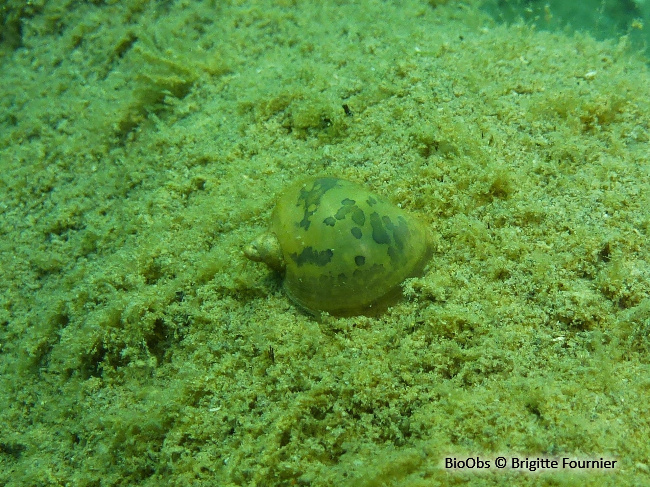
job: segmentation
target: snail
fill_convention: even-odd
[[[300,308],[314,315],[324,312],[337,316],[370,315],[383,310],[401,295],[401,284],[406,278],[421,275],[431,255],[431,243],[427,229],[420,220],[357,184],[333,177],[317,177],[293,184],[283,191],[275,206],[269,231],[260,236],[244,249],[245,256],[253,261],[266,263],[270,268],[284,274],[284,287],[287,294]]]

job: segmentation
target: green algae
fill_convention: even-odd
[[[648,475],[650,308],[648,164],[650,77],[644,60],[631,55],[624,39],[597,43],[587,35],[540,32],[526,25],[497,26],[470,5],[456,2],[368,2],[360,4],[283,2],[129,3],[38,2],[3,14],[12,27],[2,52],[3,76],[0,117],[2,294],[0,313],[0,421],[0,483],[7,485],[494,485],[640,485]],[[240,249],[266,227],[275,195],[297,177],[327,172],[361,182],[425,218],[435,234],[433,264],[425,276],[405,284],[405,299],[382,316],[315,320],[291,306],[274,274],[245,260]],[[498,455],[616,458],[622,467],[612,472],[527,474],[518,472],[450,473],[441,468],[444,456]]]

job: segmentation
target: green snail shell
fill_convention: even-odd
[[[266,262],[273,269],[284,272],[284,287],[290,298],[302,308],[314,314],[323,311],[336,315],[370,314],[384,308],[399,296],[404,279],[421,274],[431,254],[429,235],[424,223],[381,197],[354,183],[333,177],[318,177],[291,185],[280,195],[273,213],[270,231],[258,238],[243,251],[250,260]]]

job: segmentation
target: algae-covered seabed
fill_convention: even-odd
[[[380,2],[75,2],[11,2],[4,7],[0,104],[2,303],[0,311],[0,484],[10,486],[216,485],[393,486],[476,485],[647,485],[650,474],[650,350],[649,177],[650,75],[644,61],[621,39],[598,43],[587,35],[538,32],[532,26],[499,26],[468,4],[427,1]],[[403,300],[378,317],[314,318],[301,312],[284,295],[278,275],[242,256],[241,248],[266,227],[275,197],[291,180],[328,173],[360,182],[423,218],[434,233],[434,255],[426,275],[406,282]],[[444,469],[444,457],[493,459],[498,456],[617,460],[614,470],[535,472],[500,470],[457,472]]]

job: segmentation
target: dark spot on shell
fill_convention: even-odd
[[[344,220],[348,213],[349,213],[353,210],[353,206],[342,205],[339,209],[335,215],[336,220]]]
[[[388,254],[390,259],[393,266],[396,267],[399,265],[399,261],[401,256],[401,251],[397,250],[395,246],[389,246],[388,250]]]
[[[334,216],[338,220],[343,220],[349,215],[351,215],[352,221],[359,226],[363,226],[365,222],[365,213],[356,205],[355,200],[346,199],[342,200],[342,206],[339,208]]]
[[[369,196],[366,202],[367,202],[368,205],[372,207],[373,206],[377,203],[377,200],[371,196]]]
[[[377,212],[373,212],[370,216],[370,222],[372,229],[372,237],[374,241],[378,244],[390,244],[390,237],[388,233],[382,224],[379,214]]]
[[[347,212],[345,207],[341,207],[334,216],[337,220],[343,220],[345,217],[347,213]]]
[[[311,224],[311,217],[316,212],[320,205],[321,199],[326,192],[338,186],[339,180],[335,178],[320,178],[315,180],[310,190],[302,188],[298,199],[297,206],[302,206],[304,211],[303,218],[298,225],[306,231],[307,231]]]
[[[358,227],[353,227],[351,230],[351,234],[357,239],[361,239],[362,237],[362,232],[360,228]]]
[[[331,262],[333,255],[333,251],[329,249],[321,251],[315,251],[311,246],[303,249],[300,255],[294,253],[290,256],[299,267],[305,264],[311,264],[323,267]]]
[[[393,236],[396,247],[401,251],[404,249],[405,242],[406,242],[410,234],[407,222],[402,216],[398,216],[398,225],[394,227],[393,232]]]
[[[360,208],[356,207],[355,208],[351,217],[353,222],[361,227],[365,224],[365,213]]]
[[[380,275],[385,272],[384,266],[380,264],[374,264],[370,267],[364,266],[363,268],[359,268],[355,269],[352,273],[352,277],[357,280],[366,282],[376,279],[378,275]]]
[[[325,224],[332,227],[335,225],[336,221],[333,217],[332,218],[331,216],[324,219],[323,222]]]
[[[360,255],[359,256],[355,256],[355,263],[357,266],[361,266],[365,264],[365,257]]]

